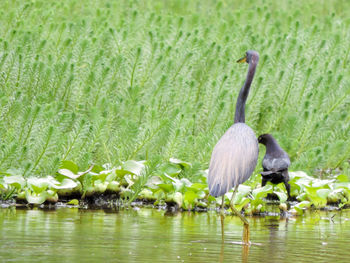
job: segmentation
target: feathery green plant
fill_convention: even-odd
[[[315,0],[304,2],[267,0],[245,1],[109,1],[77,1],[20,1],[0,1],[0,170],[19,168],[26,175],[39,175],[54,174],[63,160],[74,160],[83,171],[92,163],[109,163],[116,165],[128,159],[162,161],[175,157],[191,162],[196,169],[207,169],[211,152],[218,139],[233,122],[235,102],[248,67],[234,63],[248,49],[258,50],[261,56],[247,105],[247,121],[257,134],[271,132],[291,157],[293,170],[304,170],[315,173],[338,169],[349,175],[350,145],[348,141],[350,126],[349,112],[350,106],[349,44],[350,38],[349,1],[326,1],[321,5]],[[194,175],[187,171],[183,176],[190,178]]]

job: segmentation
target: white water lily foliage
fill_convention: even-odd
[[[10,176],[5,176],[4,175],[3,180],[6,185],[11,185],[19,189],[24,187],[26,185],[26,181],[22,175],[12,175]]]
[[[63,175],[72,179],[76,179],[80,177],[80,175],[78,174],[76,174],[71,171],[67,169],[59,169],[58,172],[59,174]]]
[[[175,158],[171,158],[168,160],[172,163],[180,165],[185,168],[193,167],[192,166],[192,164],[188,162],[183,161]]]
[[[135,175],[140,176],[144,170],[145,168],[145,161],[141,161],[130,160],[126,161],[121,165],[121,168],[125,171],[127,171]]]
[[[75,188],[78,184],[74,181],[70,179],[66,178],[62,180],[62,182],[57,181],[56,179],[51,176],[46,176],[48,177],[37,178],[39,177],[31,177],[27,179],[27,184],[32,191],[39,193],[49,188],[58,190],[59,189],[71,189]]]
[[[51,183],[50,181],[52,177],[51,176],[49,177],[45,177],[41,178],[37,177],[31,177],[27,179],[27,184],[30,189],[31,190],[36,193],[40,193],[44,191],[49,187]]]

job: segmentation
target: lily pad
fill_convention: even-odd
[[[116,169],[116,171],[117,175],[122,176],[123,176],[126,174],[133,174],[139,176],[140,176],[143,171],[145,168],[144,162],[143,161],[139,161],[129,160],[125,162],[124,162],[119,169]]]
[[[4,176],[3,179],[5,184],[11,185],[19,190],[20,189],[22,189],[26,184],[26,182],[22,175],[12,175],[10,176]]]
[[[177,164],[184,168],[188,168],[192,167],[192,164],[188,162],[183,161],[178,159],[172,158],[170,158],[169,161],[174,164]]]
[[[45,202],[46,201],[47,193],[46,191],[43,191],[37,194],[32,192],[28,190],[26,192],[26,199],[28,203],[33,204],[41,204]]]
[[[60,169],[59,168],[58,173],[72,179],[76,179],[80,177],[80,175],[76,174],[70,170],[68,169]]]
[[[280,192],[274,191],[274,195],[275,193],[278,197],[280,201],[280,203],[284,203],[286,202],[288,197],[287,196],[284,192]]]
[[[182,193],[178,192],[175,192],[174,197],[173,196],[174,201],[178,204],[179,207],[182,207],[183,201],[184,199]]]
[[[60,169],[65,169],[70,171],[74,174],[77,174],[79,170],[77,165],[73,162],[68,160],[63,160],[61,164]]]
[[[167,184],[161,183],[163,184],[158,184],[158,187],[164,191],[165,193],[169,193],[173,191],[174,191],[174,187],[173,184],[169,183],[171,184]]]

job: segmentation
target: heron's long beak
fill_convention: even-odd
[[[241,58],[236,61],[238,63],[242,63],[246,62],[247,58],[246,55],[245,57]]]

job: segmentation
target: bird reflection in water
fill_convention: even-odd
[[[249,237],[250,233],[249,224],[244,224],[242,243],[242,263],[244,263],[248,262],[249,251],[250,247],[250,239],[249,241],[250,235]],[[219,262],[221,263],[224,262],[224,249],[225,245],[224,232],[224,215],[222,215],[220,216],[221,220],[221,234],[222,238],[221,239],[221,246]],[[232,244],[231,242],[228,244]]]

